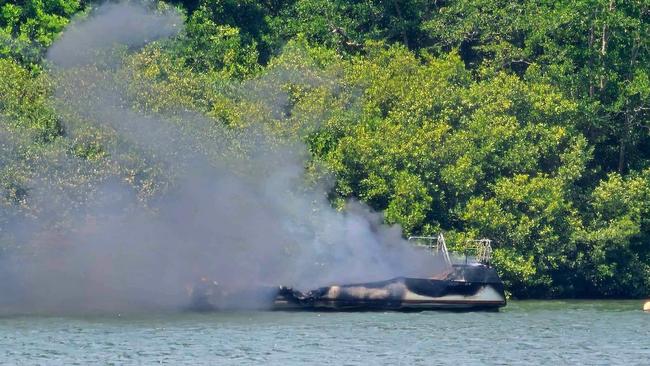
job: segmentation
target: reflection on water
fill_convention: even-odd
[[[168,314],[119,316],[51,317],[22,316],[0,318],[0,364],[148,364],[235,365],[280,364],[284,365],[323,364],[357,365],[376,364],[404,365],[467,364],[525,364],[650,365],[650,314],[641,311],[642,301],[531,301],[527,302],[512,302],[499,313],[462,313],[440,312],[405,313],[329,313],[241,312],[198,314]]]

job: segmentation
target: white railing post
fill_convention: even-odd
[[[448,267],[452,265],[448,251],[444,237],[442,233],[441,232],[438,236],[437,241],[437,250],[438,252],[442,251],[443,257]]]

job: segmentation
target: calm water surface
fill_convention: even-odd
[[[456,313],[442,312],[402,313],[298,313],[264,312],[194,314],[162,314],[133,316],[53,317],[22,316],[0,318],[0,364],[44,364],[107,364],[276,365],[320,364],[325,365],[434,365],[439,364],[476,365],[491,364],[612,365],[650,365],[650,314],[640,311],[641,301],[538,301],[532,302],[512,302],[499,313]]]

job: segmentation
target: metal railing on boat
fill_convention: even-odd
[[[465,240],[460,247],[455,247],[455,249],[461,249],[461,252],[451,252],[456,255],[450,255],[443,233],[441,233],[436,236],[411,236],[407,239],[417,245],[427,247],[432,254],[442,256],[447,266],[451,266],[460,262],[467,264],[471,261],[481,263],[489,266],[491,261],[492,249],[491,245],[492,241],[489,239]]]

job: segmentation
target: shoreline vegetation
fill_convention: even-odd
[[[139,204],[149,208],[175,181],[138,147],[121,148],[129,143],[88,120],[95,117],[76,113],[76,100],[65,97],[76,88],[68,76],[96,70],[126,91],[122,108],[147,115],[166,115],[182,124],[184,114],[197,113],[231,133],[259,127],[276,142],[299,140],[307,146],[304,180],[328,186],[328,200],[341,211],[349,200],[357,200],[383,215],[384,222],[401,226],[404,236],[445,234],[451,244],[485,237],[493,240],[493,261],[513,298],[646,298],[650,291],[650,2],[639,0],[597,0],[559,1],[453,0],[335,1],[315,0],[176,0],[145,3],[153,11],[179,13],[179,33],[135,48],[113,45],[105,59],[119,59],[119,66],[92,63],[57,70],[46,56],[66,28],[91,16],[100,3],[87,0],[0,0],[0,257],[17,250],[35,251],[72,227],[89,229],[104,217],[89,212],[79,226],[77,213],[52,209],[31,188],[35,181],[46,181],[67,199],[64,206],[71,212],[84,205],[99,184],[114,180],[130,184]],[[16,226],[29,220],[39,223],[39,235],[29,237]]]

